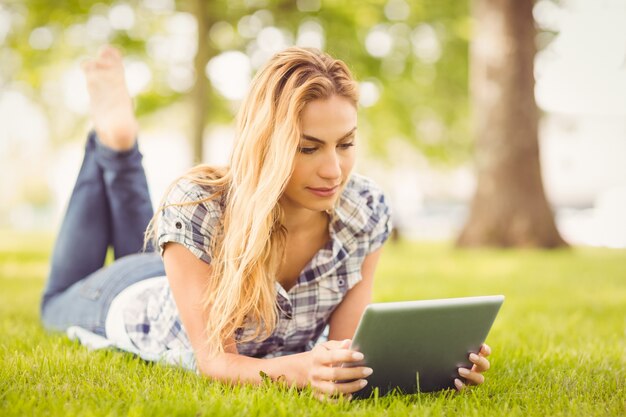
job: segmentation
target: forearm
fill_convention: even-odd
[[[262,382],[261,371],[275,381],[278,377],[289,385],[294,385],[300,388],[304,387],[308,384],[307,371],[307,364],[310,360],[310,352],[301,353],[268,359],[260,359],[234,353],[224,353],[211,360],[199,361],[198,366],[202,374],[213,379],[232,384],[240,382],[255,384],[259,384]]]

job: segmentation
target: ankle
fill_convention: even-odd
[[[122,154],[127,153],[137,147],[136,135],[128,136],[123,138],[118,135],[116,136],[112,136],[111,132],[102,132],[97,129],[93,129],[93,135],[98,147],[102,148],[117,154]]]
[[[135,120],[131,121],[128,121],[124,123],[108,125],[103,127],[96,126],[96,130],[99,138],[102,144],[118,152],[128,150],[133,148],[136,142],[138,126]]]

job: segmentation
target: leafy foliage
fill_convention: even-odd
[[[385,143],[396,138],[408,141],[438,161],[458,162],[469,155],[467,72],[470,22],[467,2],[426,0],[421,2],[370,0],[287,1],[283,0],[214,0],[206,3],[211,27],[208,34],[211,57],[231,49],[249,53],[258,38],[242,35],[242,26],[251,16],[262,17],[263,27],[275,27],[282,31],[289,43],[295,42],[303,23],[312,22],[324,30],[325,50],[347,62],[357,77],[379,91],[379,98],[370,106],[363,106],[361,134],[370,141],[372,152],[385,155]],[[66,70],[82,57],[92,55],[101,44],[110,43],[120,46],[128,56],[147,63],[152,73],[152,80],[147,89],[137,98],[137,110],[140,116],[187,98],[186,90],[176,92],[168,82],[174,64],[154,59],[154,46],[172,34],[171,19],[178,13],[193,13],[189,2],[134,0],[96,3],[83,0],[55,1],[31,0],[26,1],[8,0],[0,7],[0,11],[12,19],[0,56],[0,85],[19,88],[43,105],[52,121],[56,119],[59,103],[45,94],[47,83],[58,81]],[[211,124],[229,122],[237,105],[220,96],[214,89],[209,93],[208,119]],[[134,25],[125,29],[106,28],[113,7],[127,5],[133,9]],[[53,36],[53,43],[34,48],[32,35],[40,27]],[[372,55],[372,46],[366,47],[374,31],[386,51],[377,57]],[[57,142],[68,136],[68,130],[54,131]],[[86,116],[74,114],[75,125]],[[183,65],[191,69],[192,62]]]

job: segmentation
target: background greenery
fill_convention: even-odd
[[[51,238],[39,234],[23,235],[2,232],[0,243],[0,416],[47,415],[145,415],[158,416],[197,415],[249,416],[260,415],[290,416],[294,415],[421,416],[601,416],[621,416],[626,412],[626,286],[626,252],[606,249],[575,249],[552,251],[453,250],[448,244],[424,244],[402,243],[386,247],[376,279],[375,296],[377,301],[421,299],[503,293],[507,298],[487,341],[493,347],[492,364],[485,385],[460,394],[452,392],[391,397],[339,404],[320,404],[307,393],[282,389],[269,385],[259,389],[246,386],[234,388],[215,383],[178,369],[144,363],[127,354],[111,351],[90,352],[60,335],[45,334],[38,321],[38,303],[46,272]]]
[[[401,138],[423,149],[426,155],[443,162],[457,162],[469,157],[470,143],[468,127],[467,54],[471,25],[469,2],[449,0],[425,0],[418,2],[375,0],[212,0],[206,3],[210,27],[206,46],[212,58],[226,51],[240,51],[249,54],[256,38],[241,34],[241,25],[252,16],[263,18],[263,27],[275,27],[294,41],[303,22],[315,22],[322,27],[325,37],[324,50],[347,62],[359,80],[373,81],[380,89],[380,98],[376,104],[363,110],[363,134],[372,143],[374,153],[386,153],[384,145],[389,139]],[[51,120],[58,119],[51,126],[55,143],[65,141],[82,128],[83,115],[72,115],[74,122],[58,122],[59,100],[42,94],[45,84],[59,80],[65,70],[82,58],[93,55],[106,42],[122,47],[126,56],[148,64],[154,76],[147,90],[137,97],[137,111],[141,117],[164,107],[190,98],[187,92],[174,91],[166,80],[174,60],[160,62],[148,53],[154,44],[174,35],[168,22],[176,14],[194,15],[193,1],[108,0],[96,2],[81,0],[5,0],[1,7],[10,14],[12,22],[0,55],[0,86],[18,88],[43,107]],[[133,8],[135,24],[129,29],[111,29],[106,36],[92,36],[89,27],[104,25],[113,7],[122,4]],[[213,89],[209,89],[208,123],[231,123],[235,106]],[[392,37],[392,49],[384,56],[376,57],[367,52],[365,42],[367,35],[376,27]],[[34,48],[30,42],[33,31],[42,28],[49,31],[54,41],[46,48]],[[418,38],[427,43],[434,42],[435,53],[414,54]],[[389,13],[389,4],[398,4],[402,13]],[[193,61],[181,63],[193,72]]]

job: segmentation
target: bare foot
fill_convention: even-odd
[[[122,151],[132,148],[135,142],[138,129],[138,125],[134,115],[132,102],[125,83],[124,71],[121,54],[118,50],[110,46],[106,46],[100,50],[96,58],[83,62],[82,67],[86,77],[88,91],[90,98],[90,110],[97,134],[102,143],[115,150]]]

